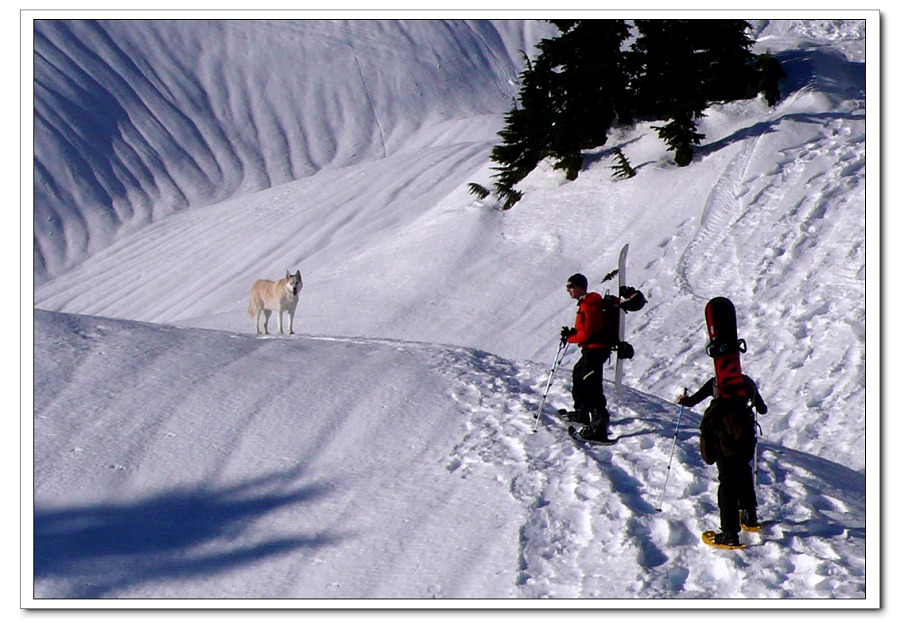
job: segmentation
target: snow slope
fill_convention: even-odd
[[[456,123],[505,110],[517,92],[513,82],[521,66],[520,50],[528,51],[536,36],[553,33],[552,27],[538,22],[466,20],[76,20],[38,19],[34,23],[35,161],[35,277],[38,282],[108,246],[120,232],[130,232],[184,208],[204,205],[304,178],[325,168],[347,166],[385,157],[429,141],[431,133],[453,132]]]
[[[700,533],[716,521],[715,476],[699,462],[697,414],[684,412],[665,495],[663,489],[678,416],[672,405],[634,390],[611,404],[620,443],[614,448],[586,448],[573,442],[562,426],[545,418],[532,434],[535,394],[546,374],[543,365],[513,362],[476,349],[398,341],[311,336],[260,340],[245,334],[180,328],[37,311],[35,319],[35,598],[315,598],[504,600],[522,598],[633,600],[643,598],[859,598],[865,595],[865,475],[798,450],[768,443],[761,449],[760,497],[767,526],[763,535],[749,535],[750,551],[716,556],[698,546]],[[557,387],[548,399],[553,406],[566,404],[565,391]]]
[[[36,151],[35,164],[34,598],[412,598],[614,600],[696,598],[872,601],[877,559],[865,532],[878,522],[866,516],[867,464],[878,461],[866,420],[866,28],[862,20],[754,21],[759,46],[776,52],[790,74],[784,101],[771,110],[757,100],[713,107],[700,125],[707,138],[689,169],[675,168],[649,124],[621,130],[574,183],[543,166],[524,183],[525,199],[508,213],[471,198],[465,184],[489,181],[488,155],[510,99],[522,49],[546,34],[547,24],[426,21],[317,24],[244,21],[189,29],[179,23],[38,23],[35,41]],[[750,350],[743,360],[773,410],[763,420],[759,489],[766,531],[745,554],[713,555],[697,546],[700,531],[717,526],[715,473],[697,455],[697,414],[685,411],[675,443],[675,393],[701,385],[713,372],[703,349],[702,304],[721,292],[734,299]],[[577,446],[549,416],[530,432],[560,328],[575,312],[561,287],[570,273],[585,272],[596,290],[624,242],[631,243],[629,279],[651,298],[648,307],[628,319],[637,357],[627,365],[625,398],[610,396],[618,447],[594,451]],[[299,267],[305,276],[294,337],[256,339],[245,308],[250,283]],[[610,178],[609,147],[620,144],[639,174],[626,182]],[[86,102],[117,103],[118,125],[97,125]],[[548,398],[550,408],[567,405],[569,358]]]

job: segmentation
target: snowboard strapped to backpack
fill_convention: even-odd
[[[735,307],[729,299],[720,296],[714,298],[707,303],[705,314],[709,339],[707,346],[707,354],[714,359],[715,379],[717,394],[720,398],[746,400],[747,396],[745,389],[739,354],[747,351],[745,339],[738,338]]]

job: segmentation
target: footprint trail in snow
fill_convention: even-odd
[[[630,389],[619,400],[610,392],[608,399],[613,420],[612,433],[620,440],[611,448],[577,443],[566,432],[566,423],[554,417],[554,409],[570,404],[566,364],[558,372],[537,431],[530,430],[548,374],[541,365],[515,363],[478,351],[454,349],[443,367],[454,372],[458,384],[452,395],[467,416],[465,436],[449,455],[445,466],[450,474],[494,474],[523,508],[516,584],[522,597],[567,599],[666,598],[735,597],[773,597],[773,589],[791,597],[865,596],[865,563],[856,557],[865,554],[865,476],[848,468],[761,441],[757,487],[761,518],[768,522],[761,534],[744,533],[749,549],[739,552],[717,552],[701,545],[701,532],[718,527],[716,467],[703,465],[699,453],[698,413],[684,411],[676,438],[677,406]]]

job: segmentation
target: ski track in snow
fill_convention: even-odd
[[[743,275],[738,271],[741,254],[735,241],[736,236],[734,226],[742,214],[740,203],[741,188],[747,168],[758,141],[758,137],[737,148],[737,153],[728,164],[707,197],[701,214],[698,228],[676,266],[677,285],[683,291],[693,296],[697,296],[705,301],[724,292],[731,294],[746,292],[742,289]],[[717,268],[717,273],[708,273],[711,267]]]

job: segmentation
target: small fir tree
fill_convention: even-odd
[[[758,79],[758,93],[762,94],[766,100],[767,104],[771,107],[775,105],[781,97],[779,86],[780,81],[788,77],[779,61],[773,57],[771,53],[768,51],[756,58],[756,67]]]
[[[696,126],[693,118],[690,113],[684,111],[673,115],[671,121],[663,126],[653,126],[652,128],[658,132],[660,138],[664,140],[670,150],[674,151],[674,160],[677,165],[683,167],[689,165],[693,158],[694,148],[705,136],[696,132]]]
[[[488,197],[490,193],[489,189],[482,185],[474,182],[468,183],[468,186],[470,193],[477,197],[479,200],[483,200]]]
[[[612,167],[615,178],[622,179],[630,178],[635,176],[636,172],[620,148],[616,146],[613,150],[615,161]]]

